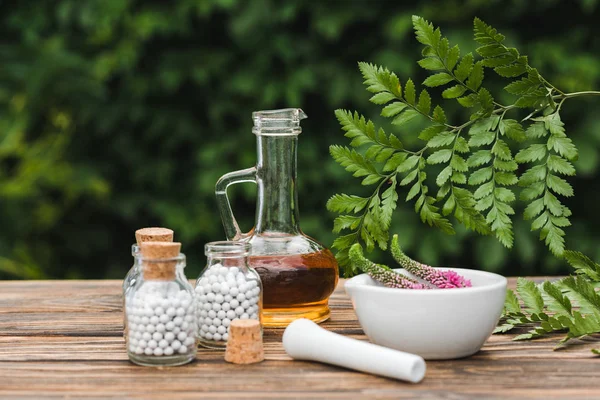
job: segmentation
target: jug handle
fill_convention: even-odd
[[[217,202],[225,232],[227,240],[241,240],[251,235],[251,232],[245,233],[241,232],[241,231],[233,213],[227,194],[227,188],[231,185],[239,183],[250,182],[256,183],[257,181],[256,175],[257,171],[255,167],[232,172],[223,175],[217,182],[215,188]]]

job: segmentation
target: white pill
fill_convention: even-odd
[[[240,302],[236,299],[234,299],[229,302],[229,303],[231,307],[231,308],[235,309],[236,308],[240,305]]]
[[[181,307],[179,307],[176,311],[176,313],[178,317],[182,317],[184,316],[186,312],[185,308]]]
[[[167,347],[169,343],[168,342],[167,340],[163,339],[158,342],[158,347],[163,348],[163,349]]]
[[[233,275],[237,275],[240,271],[241,270],[237,267],[230,267],[227,271]]]
[[[189,328],[190,324],[188,322],[184,321],[181,326],[182,331],[187,331]]]
[[[156,332],[152,334],[152,339],[158,342],[159,341],[163,338],[163,337],[162,333]]]
[[[133,353],[135,352],[136,346],[132,344],[130,344],[129,347],[129,351]]]
[[[247,313],[243,313],[240,317],[240,319],[245,320],[245,319],[249,319],[249,315]]]
[[[179,316],[177,317],[175,317],[175,319],[173,321],[176,326],[180,326],[183,322],[183,318]]]
[[[226,318],[222,320],[222,326],[225,327],[229,327],[231,322],[232,321],[228,318]]]
[[[168,342],[172,342],[175,338],[175,334],[172,332],[168,332],[164,334],[164,339],[168,341]]]
[[[221,295],[225,295],[229,293],[230,289],[229,284],[225,282],[221,284],[220,293]]]
[[[208,331],[209,333],[214,334],[216,331],[217,333],[217,327],[216,327],[212,325],[210,325]]]
[[[138,341],[138,346],[143,348],[147,347],[147,341],[143,339],[142,339]]]
[[[204,287],[199,285],[195,287],[195,291],[199,296],[204,294]]]
[[[258,320],[259,318],[258,319],[258,314],[256,313],[254,313],[250,315],[250,319]]]
[[[184,321],[189,323],[192,322],[193,322],[194,318],[193,314],[191,313],[189,314],[184,317]]]
[[[227,318],[231,320],[233,320],[236,316],[236,312],[234,310],[231,310],[227,311]]]
[[[221,335],[227,332],[227,328],[224,326],[222,325],[217,328],[217,333],[221,334]]]
[[[164,355],[169,356],[173,354],[174,352],[173,348],[169,347],[166,347],[164,350]]]
[[[144,332],[142,335],[142,339],[146,341],[151,340],[152,336],[152,334],[148,332]]]
[[[203,309],[207,311],[212,310],[212,303],[208,302],[206,303],[204,303],[202,307],[203,307]]]
[[[144,349],[141,348],[143,347],[137,346],[135,350],[135,354],[140,355],[144,353]]]
[[[209,282],[211,285],[211,291],[212,289],[212,284],[216,283],[217,281],[218,283],[218,279],[217,276],[213,275],[210,275],[209,278]]]
[[[176,326],[172,331],[176,336],[181,330],[180,327]]]
[[[246,295],[243,293],[241,293],[237,295],[236,298],[239,302],[242,302],[246,300]]]
[[[244,314],[244,310],[243,307],[239,306],[235,309],[235,311],[236,315],[240,316],[240,315]]]
[[[218,318],[214,318],[212,322],[212,325],[217,327],[221,325],[222,323],[220,319]]]
[[[154,309],[154,313],[156,316],[160,316],[160,315],[164,314],[165,310],[161,307],[159,306]]]
[[[209,292],[206,296],[207,301],[210,302],[214,302],[216,296],[215,293]]]
[[[228,294],[229,295],[225,295],[224,298],[224,302],[229,302],[233,299],[232,295]]]
[[[218,333],[215,333],[213,336],[213,340],[218,341],[220,341],[222,339],[222,335]]]
[[[187,335],[187,333],[182,331],[183,332],[181,332],[177,335],[177,339],[180,341],[184,341],[186,339]]]
[[[165,328],[170,331],[174,329],[175,325],[173,321],[170,321],[165,324]]]
[[[258,296],[254,296],[252,297],[248,300],[253,306],[253,304],[257,304],[259,299],[259,297]]]
[[[171,343],[171,347],[175,350],[178,350],[181,346],[181,342],[177,340],[176,340]]]
[[[212,309],[215,311],[220,311],[221,309],[221,304],[217,303],[213,303]]]
[[[223,342],[224,341],[228,341],[228,333],[226,333],[222,335]]]
[[[156,325],[156,332],[158,332],[162,333],[166,331],[166,328],[164,324],[163,323],[159,323],[161,324]]]
[[[250,304],[248,300],[244,300],[241,304],[241,308],[242,306],[245,310],[246,309],[250,307]]]
[[[224,319],[226,316],[226,312],[224,310],[220,310],[217,314],[217,316],[216,317],[220,319]]]
[[[163,354],[163,349],[159,347],[158,347],[154,349],[153,354],[156,356],[162,356]]]
[[[239,285],[239,289],[240,293],[245,293],[247,290],[248,289],[247,284],[243,283],[244,284]]]
[[[149,347],[146,347],[144,351],[144,354],[148,355],[152,355],[153,353],[153,349]]]
[[[208,325],[211,325],[212,323],[212,319],[214,318],[207,317],[204,319],[204,323]]]
[[[226,275],[226,280],[235,280],[235,274],[237,274],[237,270],[234,274],[230,269]]]
[[[207,282],[203,287],[204,294],[208,295],[211,292],[212,288],[212,284]]]
[[[154,325],[148,324],[145,329],[146,329],[146,332],[152,333],[151,334],[155,332],[156,328]]]
[[[158,344],[155,340],[152,340],[148,341],[147,347],[153,349],[157,347],[158,345]]]
[[[170,317],[172,317],[176,315],[176,309],[174,307],[170,307],[166,310],[166,314]]]
[[[166,314],[162,314],[159,319],[161,323],[165,324],[172,318],[170,317]]]
[[[181,354],[183,354],[187,353],[188,350],[186,346],[184,345],[183,345],[179,348],[178,352]]]
[[[217,312],[214,310],[210,310],[208,313],[208,317],[211,318],[211,319],[216,317],[217,316]]]
[[[223,310],[225,312],[230,310],[231,308],[231,307],[230,303],[223,303],[221,306],[221,310]]]
[[[229,292],[232,295],[230,296],[234,296],[234,297],[238,295],[239,293],[239,289],[236,287],[232,288],[231,288]]]
[[[208,340],[212,340],[213,338],[213,334],[209,332],[210,333],[206,333],[205,336],[205,338]]]
[[[224,298],[223,294],[220,294],[220,293],[215,296],[215,302],[221,304],[219,303],[223,303],[224,299]]]
[[[221,284],[217,282],[216,282],[212,284],[212,291],[216,293],[216,292],[220,292]]]
[[[206,302],[208,300],[206,295],[202,295],[198,297],[197,298],[197,302],[201,304]]]
[[[150,320],[147,316],[143,316],[145,317],[142,317],[140,322],[142,323],[140,324],[147,325],[150,321]]]
[[[201,332],[208,332],[209,330],[209,325],[205,324],[204,323],[201,327]]]
[[[204,331],[200,331],[199,335],[200,335],[201,338],[204,338],[206,336],[206,332]]]
[[[139,331],[135,332],[134,337],[139,340],[142,339],[142,334],[144,333],[138,330]]]
[[[195,343],[195,339],[193,337],[189,337],[185,339],[184,344],[185,345],[189,347],[193,345]]]
[[[203,318],[207,317],[208,316],[208,312],[206,310],[202,310],[199,312],[199,316]]]
[[[187,296],[183,299],[181,303],[181,307],[184,307],[182,308],[187,309],[190,305],[191,303]]]
[[[245,276],[242,272],[238,272],[236,275],[236,279],[239,280],[246,281],[246,277]]]

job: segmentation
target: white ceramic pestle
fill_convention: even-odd
[[[349,338],[323,329],[313,322],[307,319],[298,319],[290,324],[286,329],[283,335],[283,345],[288,355],[295,359],[316,361],[335,365],[364,372],[416,383],[420,382],[425,375],[426,367],[424,359],[420,356],[391,349],[367,342]]]

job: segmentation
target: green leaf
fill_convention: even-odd
[[[459,79],[462,83],[468,77],[471,72],[473,68],[473,57],[472,53],[467,53],[462,59],[458,65],[454,73],[457,79]]]
[[[372,174],[367,176],[362,180],[361,184],[365,186],[370,185],[377,183],[381,180],[381,176],[377,174]]]
[[[358,213],[366,207],[368,200],[369,199],[352,195],[340,194],[336,194],[329,199],[326,206],[329,211],[343,213],[349,212]]]
[[[512,160],[512,156],[510,150],[508,146],[503,140],[499,139],[497,139],[491,150],[493,154],[503,160],[507,161]]]
[[[505,310],[507,313],[518,314],[516,313],[521,313],[521,307],[518,299],[516,295],[513,290],[509,289],[507,289],[507,291],[505,303]]]
[[[515,160],[519,163],[523,163],[534,162],[542,159],[546,156],[547,152],[545,144],[533,144],[527,148],[520,150],[515,157]]]
[[[439,150],[430,155],[427,159],[427,163],[430,164],[436,164],[445,163],[449,161],[451,156],[452,156],[452,150],[450,149],[442,149],[444,150]]]
[[[568,297],[564,296],[560,288],[554,285],[551,282],[547,281],[543,283],[542,287],[545,293],[549,296],[549,300],[547,303],[548,310],[562,315],[571,316],[572,305]]]
[[[446,129],[444,125],[431,125],[423,130],[419,135],[419,139],[426,141],[430,141],[433,137],[442,132]]]
[[[527,71],[526,66],[527,65],[514,63],[508,66],[499,66],[493,69],[494,71],[503,77],[515,77],[519,76],[523,74]]]
[[[395,153],[392,157],[388,159],[383,168],[383,172],[387,172],[395,170],[405,161],[407,157],[407,153]]]
[[[432,117],[433,117],[434,121],[435,121],[440,124],[445,124],[447,121],[447,119],[444,111],[438,104],[434,109]]]
[[[405,178],[400,182],[400,186],[406,186],[417,178],[419,171],[418,167],[417,169],[415,169],[405,176]]]
[[[423,83],[423,85],[430,87],[435,87],[443,85],[448,83],[454,80],[454,78],[450,75],[448,73],[442,72],[443,73],[439,73],[432,75],[425,79]]]
[[[542,165],[538,165],[531,168],[521,175],[519,182],[519,186],[528,186],[535,182],[539,182],[545,180],[547,171],[546,166]]]
[[[514,173],[510,172],[496,172],[494,175],[494,179],[496,184],[498,185],[507,186],[512,186],[516,184],[517,184],[518,180],[517,176]]]
[[[531,313],[541,313],[544,308],[544,302],[540,291],[536,284],[532,281],[519,277],[517,280],[517,292],[523,301],[525,306],[526,310]]]
[[[507,136],[513,140],[520,142],[525,140],[526,138],[525,132],[522,127],[520,123],[515,120],[511,119],[504,119],[500,121],[499,128],[501,134]]]
[[[540,138],[545,136],[549,133],[548,132],[545,127],[544,123],[540,122],[536,122],[528,127],[526,131],[526,135],[528,138],[535,139]]]
[[[578,156],[578,152],[576,147],[572,142],[570,138],[566,137],[551,136],[548,141],[547,146],[549,150],[552,149],[559,154],[567,159],[571,161],[577,160]]]
[[[488,181],[492,178],[493,171],[491,167],[486,167],[473,172],[470,176],[468,181],[469,185],[478,185]]]
[[[436,57],[426,57],[426,58],[419,60],[418,63],[421,67],[427,70],[431,70],[433,71],[446,69],[445,68],[443,63],[440,59]]]
[[[455,154],[452,157],[451,162],[450,164],[453,169],[453,170],[461,172],[467,172],[468,170],[468,165],[465,159],[459,155]]]
[[[534,218],[540,214],[544,209],[544,202],[543,198],[540,198],[529,203],[524,212],[524,217],[526,220],[530,220]]]
[[[494,142],[496,136],[495,132],[485,131],[483,132],[477,133],[471,136],[469,140],[469,145],[475,147],[483,146],[484,145],[488,145]]]
[[[419,97],[419,100],[417,106],[417,110],[426,115],[429,115],[431,108],[431,98],[428,92],[424,89],[423,89]]]
[[[436,184],[441,187],[442,186],[446,183],[452,174],[452,169],[450,166],[446,166],[440,173],[436,179]]]
[[[493,157],[490,150],[479,150],[471,155],[468,160],[467,162],[469,167],[477,167],[486,164],[491,161]]]
[[[405,100],[406,100],[408,104],[413,105],[415,104],[415,100],[416,94],[415,87],[413,81],[409,78],[405,86]]]
[[[396,99],[396,98],[392,93],[386,92],[381,92],[374,95],[369,99],[372,103],[381,105],[389,102]]]
[[[403,111],[406,107],[409,107],[407,105],[401,102],[395,102],[388,105],[382,109],[381,116],[388,117],[392,117],[398,114]]]
[[[555,155],[550,155],[547,160],[547,165],[549,170],[563,175],[571,176],[575,175],[576,171],[572,164],[568,161],[559,156]]]
[[[441,33],[439,29],[434,29],[433,25],[421,17],[412,15],[412,19],[413,27],[415,31],[416,37],[419,42],[427,46],[432,46],[430,47],[436,48],[440,41],[441,37]]]
[[[484,76],[483,66],[481,62],[475,63],[473,68],[466,83],[467,86],[472,90],[476,92],[478,90],[482,83]]]
[[[464,86],[458,85],[456,85],[452,87],[443,91],[442,94],[443,97],[449,99],[456,98],[461,96],[465,93],[466,89]]]
[[[412,109],[407,109],[393,119],[392,124],[400,126],[405,124],[412,120],[420,115],[419,112],[416,111]]]
[[[416,182],[411,188],[409,192],[406,197],[406,201],[408,201],[415,197],[415,196],[421,192],[421,184],[420,182]]]
[[[547,180],[547,186],[556,193],[570,198],[574,194],[572,186],[565,180],[557,176],[553,175],[548,175]]]
[[[428,141],[427,146],[431,148],[435,148],[449,145],[453,143],[456,137],[456,135],[448,133],[449,132],[443,132],[439,134],[438,134]]]
[[[344,229],[356,229],[360,223],[361,219],[359,216],[345,215],[341,215],[334,220],[334,225],[333,232],[338,233]]]

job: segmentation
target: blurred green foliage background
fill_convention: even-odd
[[[300,212],[303,230],[329,246],[334,238],[331,229],[333,216],[325,210],[325,201],[336,192],[360,193],[359,183],[328,157],[328,144],[346,142],[332,112],[337,108],[357,109],[379,122],[377,107],[370,105],[356,63],[362,60],[382,64],[394,71],[405,81],[409,76],[421,83],[426,75],[416,65],[421,49],[413,34],[410,15],[418,14],[440,26],[445,34],[464,51],[473,49],[472,18],[478,16],[504,33],[552,83],[564,91],[600,89],[600,37],[597,32],[600,9],[597,1],[450,0],[409,2],[375,1],[184,0],[162,1],[102,0],[32,0],[0,3],[0,278],[122,278],[132,263],[130,248],[135,228],[158,225],[173,228],[188,257],[188,276],[196,277],[204,262],[203,243],[224,238],[214,198],[214,182],[225,172],[252,166],[256,159],[250,114],[254,110],[301,106],[308,115],[300,140],[299,157]],[[451,238],[421,224],[411,207],[401,201],[391,230],[400,233],[406,252],[423,261],[440,265],[455,265],[499,271],[506,274],[549,274],[565,272],[565,265],[550,256],[526,222],[516,221],[516,248],[507,252],[492,238],[480,238],[463,231]],[[565,203],[574,210],[567,246],[600,259],[597,198],[599,191],[600,106],[597,99],[579,99],[566,104],[561,115],[580,152],[574,198]],[[254,224],[255,189],[252,185],[238,185],[231,193],[238,219],[246,230]],[[449,118],[462,118],[457,107],[448,100]]]

